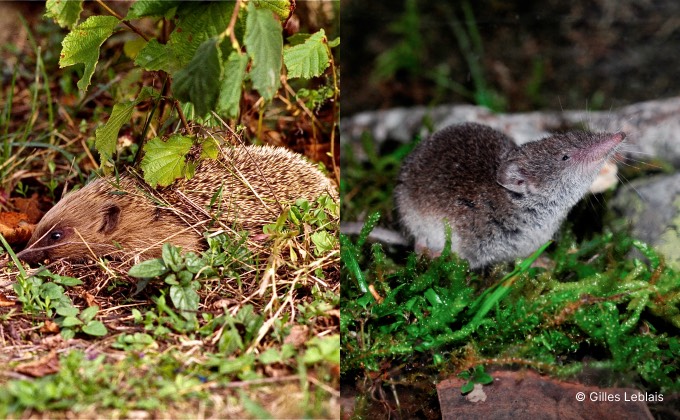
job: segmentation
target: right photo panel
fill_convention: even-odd
[[[341,1],[342,116],[341,121],[341,418],[565,418],[680,418],[680,78],[680,3],[667,0],[499,2],[399,0],[392,2]]]

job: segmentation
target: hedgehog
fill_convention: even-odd
[[[153,189],[133,175],[110,176],[97,179],[78,190],[65,195],[39,222],[26,248],[17,255],[20,259],[30,264],[50,260],[67,259],[73,261],[81,261],[94,257],[119,258],[130,253],[143,259],[160,257],[163,243],[169,242],[185,251],[200,252],[208,247],[203,235],[211,221],[216,220],[227,226],[245,230],[251,234],[261,233],[263,225],[275,222],[287,206],[299,199],[314,200],[325,193],[337,200],[338,194],[332,182],[312,164],[299,155],[283,148],[267,146],[241,146],[224,149],[219,159],[205,159],[197,165],[195,175],[190,179],[181,179],[166,187]]]

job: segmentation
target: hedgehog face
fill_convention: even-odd
[[[22,260],[29,263],[38,263],[46,259],[53,260],[63,258],[74,260],[83,260],[88,257],[97,257],[109,254],[119,249],[112,240],[119,226],[121,211],[120,206],[114,202],[109,202],[102,205],[95,203],[88,205],[83,200],[83,194],[79,191],[59,203],[45,215],[36,228],[25,250],[16,255]],[[86,210],[91,213],[91,217],[81,217],[86,214]]]

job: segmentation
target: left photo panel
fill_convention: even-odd
[[[340,418],[340,254],[339,233],[340,1],[248,0],[212,2],[148,1],[49,1],[0,3],[0,270],[0,417],[20,418],[39,417]]]

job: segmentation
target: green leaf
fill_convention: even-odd
[[[171,184],[174,180],[183,176],[185,164],[185,156],[190,149],[193,143],[192,139],[175,133],[164,142],[157,137],[148,142],[145,148],[145,155],[141,163],[141,167],[144,173],[144,178],[153,188],[157,185],[166,186]]]
[[[258,358],[260,362],[265,365],[276,363],[282,363],[284,362],[281,351],[278,349],[273,347],[266,350],[260,354]]]
[[[137,54],[135,60],[135,64],[146,70],[153,71],[163,70],[172,73],[171,69],[177,67],[176,62],[169,52],[167,46],[161,44],[155,39],[151,39]]]
[[[54,283],[45,283],[40,286],[40,296],[44,298],[48,298],[54,300],[58,300],[64,296],[64,288]]]
[[[247,56],[234,51],[230,55],[225,65],[223,77],[217,104],[217,112],[229,118],[234,118],[238,117],[240,108],[239,107],[243,84],[245,77],[248,60]]]
[[[56,309],[56,313],[61,316],[68,317],[74,317],[78,315],[79,311],[76,307],[72,306],[61,306]]]
[[[321,28],[318,32],[310,36],[304,43],[284,49],[283,56],[284,62],[288,71],[288,77],[293,78],[300,77],[308,79],[314,77],[320,76],[328,67],[330,63],[326,43],[325,31]]]
[[[314,232],[311,236],[311,241],[315,244],[316,248],[315,253],[318,255],[322,255],[332,250],[336,244],[337,238],[325,230],[323,231]]]
[[[99,309],[99,307],[95,305],[96,306],[90,306],[83,310],[81,313],[79,318],[85,323],[89,323],[96,315]]]
[[[324,361],[329,363],[340,364],[340,336],[336,334],[322,338],[315,337],[309,340],[307,344],[308,348],[302,358],[305,364],[312,364]]]
[[[176,97],[182,101],[193,103],[198,116],[203,117],[215,108],[220,86],[220,81],[222,69],[221,64],[221,52],[219,47],[217,38],[211,38],[202,43],[199,47],[191,61],[186,67],[176,73],[174,77],[173,90]]]
[[[81,320],[73,316],[66,316],[62,321],[61,326],[64,327],[70,327],[83,324]]]
[[[53,277],[53,281],[58,284],[60,284],[66,286],[74,286],[83,284],[83,282],[79,279],[73,277],[65,276],[60,276],[56,275]]]
[[[182,286],[187,287],[191,286],[192,287],[197,288],[198,283],[192,281],[194,276],[192,275],[194,274],[187,270],[182,270],[177,273],[177,276],[179,280],[179,282]]]
[[[121,103],[115,104],[112,110],[111,115],[108,120],[104,125],[97,128],[95,132],[95,147],[100,155],[102,162],[112,159],[114,153],[116,149],[117,140],[119,131],[125,123],[129,122],[133,111],[136,105],[136,101],[128,101]]]
[[[253,82],[253,86],[266,101],[270,101],[274,96],[280,84],[280,77],[282,61],[282,48],[283,42],[281,25],[269,10],[256,8],[251,1],[248,6],[248,13],[246,21],[246,29],[244,42],[248,53],[252,60],[252,68],[250,72],[250,77]]]
[[[186,268],[191,274],[196,274],[200,271],[206,267],[207,263],[201,257],[197,255],[193,252],[188,252],[185,256],[185,262]]]
[[[62,329],[60,335],[61,333],[62,338],[67,341],[74,338],[75,336],[75,331],[72,331],[74,330],[68,328],[63,328],[65,329]]]
[[[191,62],[200,45],[209,39],[220,35],[228,25],[235,2],[227,1],[219,2],[185,2],[180,4],[177,11],[178,18],[175,23],[175,28],[171,34],[166,46],[153,39],[140,51],[134,63],[148,70],[163,70],[173,75]]]
[[[119,22],[118,18],[111,16],[92,16],[85,21],[74,27],[72,31],[66,36],[62,42],[62,50],[59,63],[62,68],[72,65],[79,64],[84,64],[84,71],[83,76],[77,83],[79,89],[85,91],[89,85],[97,63],[99,55],[99,49],[106,39],[108,39]]]
[[[95,132],[95,146],[100,154],[102,161],[104,161],[112,158],[115,151],[118,138],[118,134],[122,126],[129,121],[136,105],[150,97],[157,97],[159,94],[149,87],[144,87],[135,100],[115,104],[112,110],[111,115],[106,123],[102,126],[97,128]]]
[[[289,47],[299,45],[304,43],[311,35],[312,34],[307,33],[299,32],[286,38],[288,46]]]
[[[143,261],[130,268],[127,275],[137,278],[151,278],[160,276],[168,272],[168,270],[161,259],[153,259],[151,260]]]
[[[461,388],[461,394],[466,394],[470,392],[474,389],[474,382],[470,382],[472,381],[468,382],[464,385]]]
[[[184,267],[184,262],[180,252],[180,248],[176,247],[168,243],[164,243],[162,249],[162,258],[165,265],[172,271],[177,272]]]
[[[182,67],[188,64],[191,60],[201,44],[210,38],[220,35],[228,25],[232,14],[235,2],[228,1],[224,2],[204,2],[200,3],[190,2],[183,3],[178,13],[180,17],[177,22],[175,30],[171,34],[168,44],[170,48],[178,58]]]
[[[268,9],[272,11],[279,17],[281,21],[286,21],[289,17],[294,7],[291,3],[293,3],[289,0],[256,0],[255,3],[258,8],[263,8]]]
[[[179,282],[175,273],[172,273],[165,277],[164,282],[169,285],[179,285]]]
[[[175,308],[179,309],[182,315],[186,320],[190,321],[194,320],[198,309],[199,301],[199,297],[193,287],[183,287],[178,285],[170,286],[170,296]]]
[[[83,1],[81,0],[73,1],[75,0],[47,0],[45,7],[46,11],[44,16],[51,18],[62,28],[72,28],[78,21],[83,8]]]
[[[168,17],[169,12],[171,12],[173,8],[177,7],[181,2],[172,0],[137,0],[130,8],[127,13],[126,20],[133,19],[137,19],[143,17],[153,16],[158,17],[163,16]]]
[[[217,159],[220,152],[219,145],[215,139],[211,138],[206,138],[201,144],[202,147],[201,156],[202,159]]]
[[[83,326],[82,329],[83,332],[89,335],[98,337],[105,336],[108,332],[104,324],[99,321],[94,320],[87,323],[87,325]]]

